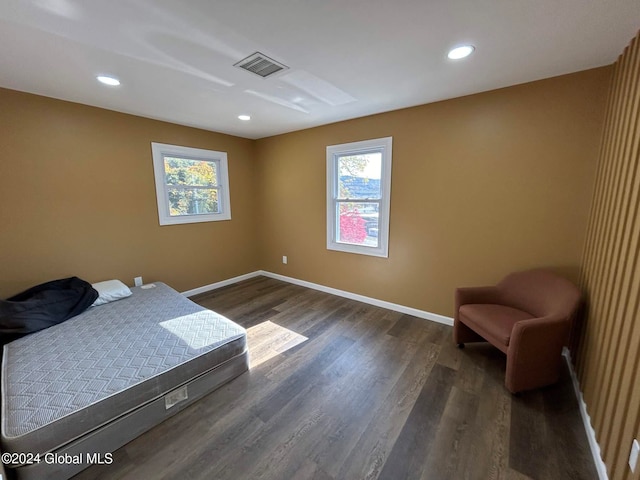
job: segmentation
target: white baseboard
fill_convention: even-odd
[[[342,297],[358,301],[372,305],[406,314],[451,326],[453,325],[453,319],[449,317],[393,303],[361,295],[314,283],[266,271],[260,271],[261,275],[294,284]]]
[[[595,431],[592,427],[590,417],[587,411],[587,406],[584,400],[583,396],[577,376],[574,370],[569,349],[564,347],[562,353],[567,363],[572,380],[576,397],[578,402],[583,423],[588,439],[590,448],[597,471],[600,480],[608,480],[606,465],[602,459],[600,447],[597,441]]]
[[[262,275],[262,271],[255,271],[250,273],[238,276],[228,279],[211,284],[200,287],[187,291],[181,292],[183,295],[188,297],[203,293],[224,287],[238,282],[256,277]]]
[[[393,303],[345,291],[322,285],[262,270],[252,272],[242,275],[218,282],[183,292],[181,293],[188,297],[210,291],[245,280],[259,276],[264,276],[331,294],[358,301],[383,308],[425,319],[446,325],[453,326],[453,319],[449,317]]]

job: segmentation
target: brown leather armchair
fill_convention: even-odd
[[[484,287],[458,288],[455,293],[454,340],[461,349],[468,342],[487,341],[507,355],[505,385],[510,392],[515,393],[540,387],[554,383],[559,379],[562,347],[568,343],[572,319],[580,301],[580,290],[569,281],[549,271],[539,269],[509,274],[496,286]]]

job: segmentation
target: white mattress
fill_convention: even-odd
[[[243,328],[223,316],[199,306],[164,284],[156,283],[155,289],[132,288],[133,296],[91,309],[63,323],[20,339],[3,346],[1,400],[2,404],[1,438],[3,451],[43,453],[50,452],[155,399],[195,377],[246,352],[246,333]]]

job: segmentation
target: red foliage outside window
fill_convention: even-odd
[[[347,210],[340,213],[340,240],[344,242],[355,243],[359,244],[363,243],[367,235],[365,221],[360,215],[357,209]]]

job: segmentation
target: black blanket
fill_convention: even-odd
[[[97,299],[98,293],[89,283],[77,277],[55,280],[31,288],[6,300],[0,300],[0,338],[3,344],[30,333],[41,330],[62,322],[83,312]]]

